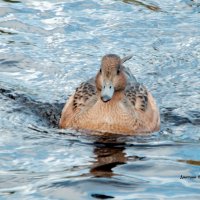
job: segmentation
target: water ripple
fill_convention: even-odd
[[[72,0],[68,1],[10,0],[5,0],[0,2],[0,128],[1,132],[0,141],[0,197],[12,199],[82,199],[148,199],[152,197],[156,199],[199,199],[199,152],[200,134],[199,130],[200,120],[199,101],[200,97],[199,86],[200,53],[199,20],[199,1],[184,0],[166,1],[148,0],[76,1]],[[161,115],[161,130],[151,135],[143,136],[97,135],[88,135],[88,133],[57,129],[60,113],[64,103],[80,83],[95,75],[99,67],[101,57],[107,53],[115,53],[123,56],[132,53],[134,58],[126,63],[138,80],[144,83],[154,96],[159,106]],[[181,175],[197,177],[192,179],[180,179]]]

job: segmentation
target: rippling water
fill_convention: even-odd
[[[169,0],[163,1],[153,0],[91,0],[87,1],[63,0],[52,1],[26,0],[0,0],[0,135],[0,199],[94,199],[115,199],[119,200],[146,199],[200,199],[200,0]],[[90,136],[67,130],[61,133],[56,126],[60,111],[66,99],[81,82],[95,75],[101,58],[105,53],[115,53],[121,56],[133,54],[133,59],[126,64],[138,79],[145,84],[155,97],[160,108],[162,124],[161,131],[148,136],[126,137],[114,136],[110,137]]]

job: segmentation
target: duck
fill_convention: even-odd
[[[128,60],[132,58],[132,55],[121,58],[115,54],[108,54],[103,56],[101,60],[100,68],[97,73],[96,76],[80,84],[80,85],[70,97],[64,106],[59,123],[59,128],[64,129],[71,129],[110,134],[132,135],[150,133],[160,130],[160,117],[159,110],[156,104],[156,102],[152,95],[143,84],[139,83],[129,68],[124,66],[124,63]]]

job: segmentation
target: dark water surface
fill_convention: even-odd
[[[200,144],[200,0],[168,0],[164,1],[152,0],[91,0],[87,1],[65,0],[48,0],[44,1],[34,0],[0,0],[0,137],[0,199],[45,199],[67,199],[71,200],[108,199],[126,200],[139,199],[200,199]],[[137,78],[146,85],[155,97],[160,108],[162,124],[161,131],[149,136],[125,137],[115,136],[109,137],[89,136],[73,131],[58,131],[56,125],[62,105],[68,97],[81,82],[95,75],[98,69],[101,57],[107,53],[115,53],[121,56],[133,53],[133,59],[126,63]]]

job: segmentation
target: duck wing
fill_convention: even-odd
[[[125,72],[127,79],[127,85],[125,90],[125,94],[128,99],[137,111],[138,110],[145,111],[147,109],[148,101],[148,92],[145,86],[138,82],[137,81],[135,77],[131,72],[129,68],[125,68]]]
[[[72,107],[73,105],[73,110],[82,109],[86,107],[91,106],[96,102],[97,98],[97,93],[95,84],[95,80],[96,79],[92,78],[87,81],[82,83],[81,84],[79,87],[77,87],[75,92],[73,96],[73,100]]]

